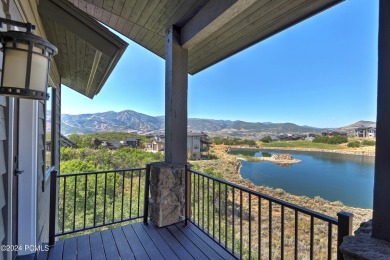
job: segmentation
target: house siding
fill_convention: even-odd
[[[6,172],[5,153],[6,143],[5,145],[6,139],[6,134],[5,119],[4,112],[6,104],[6,98],[0,96],[0,244],[5,244],[5,240],[6,228],[4,220],[6,217],[7,211],[6,205],[5,188]],[[5,256],[5,252],[0,252],[0,260],[3,260]]]

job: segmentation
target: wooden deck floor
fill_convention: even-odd
[[[140,222],[138,223],[81,236],[69,239],[57,241],[56,245],[50,251],[45,254],[40,254],[39,260],[47,259],[52,260],[67,259],[107,259],[111,260],[120,259],[197,259],[234,259],[232,255],[227,252],[223,248],[192,224],[186,226],[182,223],[162,228],[157,228],[150,222],[147,226]]]

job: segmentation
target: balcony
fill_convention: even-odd
[[[185,169],[185,215],[183,221],[166,227],[158,228],[148,219],[150,166],[143,168],[60,175],[53,178],[52,185],[60,184],[58,197],[53,201],[58,205],[51,207],[53,213],[58,206],[57,236],[60,240],[49,251],[41,254],[39,259],[120,259],[178,259],[201,259],[205,258],[220,259],[238,258],[245,259],[343,259],[338,249],[343,237],[351,233],[352,223],[352,216],[341,211],[336,219],[219,179],[190,169]],[[52,221],[51,228],[55,227]]]

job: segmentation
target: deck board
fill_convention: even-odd
[[[162,238],[158,232],[157,232],[155,227],[151,224],[147,225],[143,225],[143,227],[146,232],[152,240],[159,250],[164,257],[166,259],[170,259],[174,260],[179,259],[177,255],[175,253],[167,243],[163,237]]]
[[[106,259],[102,241],[100,233],[92,233],[90,236],[90,250],[92,255],[92,259],[100,260],[101,258],[102,260]]]
[[[64,241],[64,246],[63,259],[66,260],[76,260],[77,248],[77,238],[72,238]]]
[[[115,241],[113,237],[112,232],[111,230],[106,230],[101,232],[102,239],[103,243],[104,250],[105,252],[106,258],[111,259],[120,259],[119,253],[116,246]]]
[[[136,235],[131,225],[126,226],[122,227],[122,231],[123,230],[128,242],[131,247],[136,259],[150,259],[148,255],[142,245],[140,241]]]
[[[85,235],[77,237],[77,247],[80,248],[84,248],[87,250],[78,250],[77,259],[80,260],[84,260],[91,259],[91,254],[90,247],[89,236]]]
[[[134,255],[132,251],[122,230],[123,229],[117,228],[116,228],[112,230],[112,231],[114,238],[116,244],[120,255],[122,259],[127,259],[131,260],[135,259]]]
[[[192,224],[186,226],[182,223],[177,224],[162,228],[158,228],[150,221],[147,226],[140,222],[103,231],[64,240],[57,241],[55,246],[50,249],[48,256],[48,260],[75,259],[89,259],[96,260],[105,259],[167,259],[171,260],[182,259],[236,259],[217,243]]]
[[[142,227],[143,224],[139,223],[136,223],[132,225],[132,226],[134,230],[142,244],[145,249],[147,249],[147,253],[151,259],[156,260],[164,259],[164,258],[154,243],[149,236]]]
[[[202,253],[191,241],[179,230],[178,229],[175,225],[170,225],[172,226],[168,226],[167,228],[171,233],[183,246],[192,256],[193,258],[198,259],[208,259],[205,254]]]
[[[176,224],[176,227],[193,243],[200,249],[201,249],[204,254],[209,258],[214,259],[225,258],[230,256],[230,254],[226,252],[226,251],[222,249],[221,255],[216,252],[208,243],[203,240],[198,236],[188,227],[182,224]]]

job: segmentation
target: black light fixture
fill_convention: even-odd
[[[57,47],[46,40],[32,33],[36,26],[29,23],[24,23],[6,19],[0,17],[0,28],[5,24],[25,28],[26,32],[18,31],[14,31],[0,32],[0,41],[2,45],[3,61],[0,90],[0,95],[29,99],[46,100],[49,98],[49,94],[47,93],[48,79],[52,57],[58,53]]]

